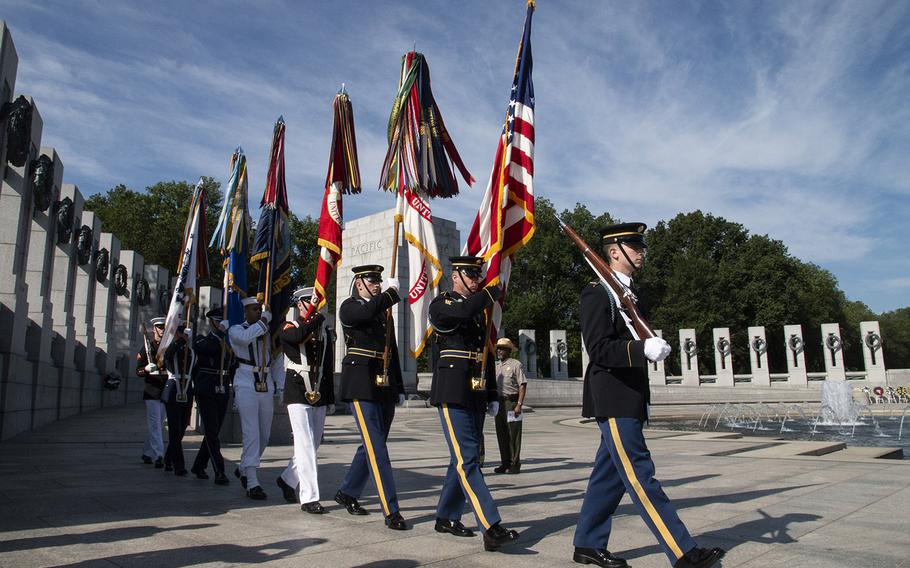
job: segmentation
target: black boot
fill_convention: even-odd
[[[725,551],[720,548],[705,549],[696,547],[689,551],[675,563],[674,568],[707,568],[716,564],[725,555]]]
[[[582,564],[594,564],[601,567],[612,568],[626,568],[628,565],[626,560],[612,555],[608,550],[604,549],[575,547],[575,551],[573,557],[574,562]]]
[[[361,507],[356,498],[346,494],[339,490],[336,494],[334,499],[338,503],[344,506],[350,515],[367,515],[369,512]]]
[[[406,522],[403,518],[400,512],[396,511],[386,516],[385,521],[386,526],[390,529],[395,530],[407,530],[408,527]]]
[[[508,530],[502,527],[500,523],[496,523],[484,532],[483,537],[485,551],[495,551],[501,546],[513,542],[519,538],[519,534],[514,530]]]
[[[474,532],[467,528],[458,520],[452,520],[437,518],[434,527],[435,531],[441,533],[448,533],[458,537],[470,537],[474,536]]]
[[[297,491],[293,488],[279,476],[276,482],[280,489],[282,490],[284,499],[290,503],[298,503],[298,496]]]
[[[266,500],[267,496],[263,489],[258,484],[247,491],[247,496],[252,499],[257,500]]]

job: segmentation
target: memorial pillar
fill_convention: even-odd
[[[655,362],[648,361],[647,363],[649,382],[652,385],[666,385],[666,376],[664,363],[663,361]],[[662,330],[654,330],[657,337],[663,338]]]
[[[100,392],[101,376],[96,365],[96,345],[94,319],[96,289],[94,255],[97,248],[101,227],[100,221],[94,213],[83,209],[75,240],[76,253],[75,290],[73,297],[73,308],[76,341],[74,357],[77,370],[81,370],[80,389],[80,411],[99,407],[101,403]]]
[[[102,379],[96,386],[102,396],[102,406],[110,406],[120,402],[117,391],[111,391],[103,388],[103,380],[106,375],[114,371],[116,362],[113,341],[113,322],[115,295],[113,283],[113,270],[116,265],[114,261],[119,259],[120,249],[119,239],[111,233],[102,232],[99,239],[95,262],[95,298],[94,319],[96,355],[96,366]]]
[[[552,379],[568,379],[568,349],[565,330],[550,330],[550,370]]]
[[[872,383],[886,383],[886,371],[883,350],[883,343],[880,332],[879,322],[875,321],[865,321],[860,323],[860,334],[862,342],[864,361],[864,366],[866,373],[866,380]]]
[[[764,326],[749,326],[748,331],[749,343],[748,350],[750,354],[750,365],[752,376],[751,384],[754,386],[770,386],[770,371],[768,367],[767,348],[767,343]]]
[[[846,381],[846,374],[843,358],[843,347],[838,323],[821,324],[822,348],[825,364],[826,380]]]
[[[26,351],[30,360],[34,362],[33,370],[34,376],[32,429],[57,419],[60,372],[52,356],[53,322],[53,309],[51,301],[52,280],[54,275],[56,221],[53,204],[58,201],[63,177],[63,165],[54,148],[41,148],[40,155],[33,163],[27,181],[34,205],[30,225],[31,237],[25,271],[28,294],[28,325],[26,337]]]
[[[210,309],[222,306],[223,298],[223,289],[210,286],[203,286],[199,288],[198,302],[196,313],[194,329],[193,334],[201,333],[206,335],[210,330],[205,315]],[[288,311],[287,318],[291,318],[296,309],[293,305]]]
[[[6,439],[30,428],[32,424],[37,363],[30,360],[26,348],[26,336],[28,329],[29,293],[26,275],[28,253],[31,242],[31,220],[34,207],[28,176],[32,161],[37,158],[42,129],[42,119],[32,100],[28,99],[32,107],[30,137],[27,153],[19,166],[6,161],[0,188],[0,266],[5,267],[0,272],[0,363],[0,439]],[[5,26],[3,31],[4,73],[9,70],[5,59],[16,56]],[[8,137],[4,131],[4,157],[9,159]]]
[[[732,356],[732,346],[729,328],[713,328],[713,334],[714,358],[717,378],[714,386],[721,386],[730,387],[734,386],[734,378]]]
[[[538,378],[537,361],[537,346],[535,338],[535,330],[519,329],[519,359],[523,366],[528,379],[534,379]]]
[[[120,390],[111,392],[114,398],[118,398],[118,392],[122,395],[122,402],[140,401],[143,389],[142,381],[130,380],[135,374],[135,356],[143,342],[139,329],[140,322],[139,307],[136,302],[134,286],[136,281],[142,274],[144,267],[143,256],[133,250],[120,251],[118,262],[113,264],[109,278],[113,288],[113,308],[110,345],[113,353],[115,371],[121,378]]]
[[[784,335],[786,347],[785,350],[787,360],[788,376],[788,384],[798,386],[807,386],[808,382],[805,358],[805,346],[801,328],[801,325],[784,325]]]
[[[51,293],[51,301],[53,312],[53,325],[52,356],[59,370],[58,419],[79,413],[81,372],[77,370],[75,358],[76,333],[75,303],[77,259],[75,244],[77,231],[81,225],[81,219],[84,200],[75,185],[63,184],[61,191],[61,199],[55,206],[56,235],[54,251],[55,257]]]
[[[698,355],[695,329],[679,329],[680,358],[681,362],[682,386],[700,386],[700,378],[698,366]]]

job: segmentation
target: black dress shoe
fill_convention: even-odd
[[[390,529],[395,530],[407,530],[408,526],[406,522],[403,518],[400,512],[396,511],[386,516],[385,521],[386,526]]]
[[[188,470],[184,469],[177,469],[173,472],[176,476],[180,476],[182,477],[187,475],[188,474]]]
[[[602,549],[575,547],[573,558],[574,562],[582,564],[594,564],[601,567],[614,568],[626,568],[628,565],[625,559],[620,558],[613,555],[606,549]]]
[[[237,478],[239,478],[242,486],[245,490],[247,487],[247,477],[243,475],[241,475],[239,468],[235,468],[235,472],[234,473]]]
[[[725,555],[725,551],[720,548],[705,549],[696,547],[689,551],[674,564],[674,568],[707,568],[715,565]]]
[[[508,475],[509,474],[519,474],[520,472],[520,467],[512,467],[507,470]]]
[[[435,531],[441,533],[448,533],[458,537],[470,537],[474,536],[474,532],[467,528],[458,520],[452,520],[437,518],[434,527]]]
[[[267,496],[261,486],[257,485],[247,490],[247,496],[252,499],[257,500],[266,500]]]
[[[165,462],[164,467],[165,472],[170,472],[174,469],[172,464],[170,463],[166,463]]]
[[[500,523],[496,523],[483,533],[484,549],[487,551],[495,551],[501,546],[513,542],[519,538],[518,532],[514,530],[508,530],[502,527]]]
[[[209,477],[207,473],[204,469],[191,469],[192,473],[199,479],[209,479]]]
[[[494,468],[493,472],[498,474],[505,473],[509,468],[509,466],[505,465],[501,465],[495,468]]]
[[[154,465],[155,469],[160,469],[164,467],[163,461],[164,460],[160,457],[155,460]]]
[[[335,501],[345,507],[349,514],[354,515],[366,515],[370,513],[361,507],[356,498],[346,494],[339,490],[334,497]]]
[[[297,491],[288,484],[279,476],[276,482],[279,487],[282,491],[285,500],[290,503],[298,503],[298,495]]]
[[[142,455],[141,458],[143,463],[146,464],[151,464],[153,463],[153,459],[149,456],[145,455]]]
[[[217,485],[229,485],[229,480],[227,476],[226,476],[224,472],[216,472],[214,479],[214,483]]]
[[[324,514],[328,511],[317,501],[313,502],[307,503],[301,506],[301,510],[308,513],[313,514]]]

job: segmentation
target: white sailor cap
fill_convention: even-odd
[[[247,297],[242,299],[242,304],[244,307],[250,305],[259,304],[259,300],[254,296],[249,296]]]
[[[314,287],[309,286],[307,287],[299,288],[294,291],[292,295],[293,301],[296,302],[302,299],[308,301],[313,295],[314,291]]]
[[[166,318],[164,317],[155,317],[150,320],[150,324],[153,326],[161,326],[161,327],[165,326],[166,322]]]

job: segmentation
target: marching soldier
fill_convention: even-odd
[[[162,468],[164,455],[163,431],[165,419],[165,406],[161,399],[167,378],[167,372],[158,367],[154,359],[165,328],[165,317],[156,317],[150,321],[153,331],[153,338],[144,337],[145,341],[145,348],[137,353],[137,376],[143,378],[145,383],[143,397],[146,408],[147,427],[148,431],[143,450],[142,461],[147,464],[154,464],[155,468]]]
[[[493,470],[497,473],[519,474],[521,465],[520,456],[522,428],[522,409],[527,387],[527,380],[521,362],[510,356],[516,347],[509,338],[500,338],[496,345],[496,373],[499,396],[499,411],[496,415],[495,426],[501,458],[501,465]]]
[[[342,361],[341,392],[343,401],[349,402],[363,441],[358,448],[335,499],[353,515],[368,514],[357,502],[369,476],[373,478],[384,513],[386,526],[394,530],[405,530],[408,526],[400,513],[395,485],[387,447],[387,439],[394,416],[396,403],[402,404],[404,400],[404,389],[395,341],[391,338],[388,372],[385,373],[383,360],[387,337],[386,322],[386,310],[399,302],[397,279],[390,278],[383,290],[381,273],[384,267],[377,265],[354,266],[354,294],[342,303],[339,313],[348,353]]]
[[[182,325],[178,328],[175,338],[165,351],[164,361],[168,374],[168,379],[162,397],[166,407],[168,427],[168,445],[165,454],[165,470],[169,472],[172,465],[175,476],[187,476],[182,445],[182,441],[189,423],[193,398],[193,391],[191,383],[191,377],[196,358],[189,342],[190,331]]]
[[[619,298],[599,282],[592,282],[581,293],[580,321],[584,342],[590,357],[584,383],[583,416],[596,418],[601,431],[601,442],[595,460],[574,536],[574,562],[616,568],[627,567],[626,561],[611,554],[607,549],[611,528],[611,519],[624,494],[628,493],[646,524],[656,537],[670,561],[677,568],[704,568],[716,564],[724,554],[724,550],[698,548],[654,475],[655,469],[642,432],[650,397],[646,367],[648,361],[661,361],[670,354],[670,346],[661,338],[637,339],[620,306]],[[643,265],[646,249],[643,233],[646,227],[643,223],[626,223],[607,227],[602,231],[603,251],[609,264],[632,297],[632,274]]]
[[[222,308],[214,308],[205,313],[210,325],[210,331],[207,335],[194,337],[193,350],[197,357],[197,365],[195,369],[193,381],[195,394],[205,436],[196,455],[191,471],[200,479],[209,479],[206,470],[210,460],[214,474],[214,483],[218,485],[228,485],[229,481],[225,473],[224,459],[221,453],[219,434],[227,409],[236,361],[233,353],[228,345],[225,331],[222,325]]]
[[[471,504],[479,526],[483,529],[484,550],[491,551],[518,539],[518,532],[501,527],[501,518],[480,469],[480,443],[485,412],[495,417],[499,409],[493,359],[488,357],[485,369],[480,369],[487,332],[484,312],[499,296],[499,287],[481,288],[483,259],[471,256],[451,257],[453,291],[440,294],[430,303],[429,318],[434,330],[433,377],[430,400],[438,409],[444,435],[450,451],[450,461],[437,508],[435,528],[437,532],[466,537],[474,535],[460,521],[466,498]]]
[[[334,382],[333,331],[326,324],[324,314],[316,311],[308,319],[304,319],[313,293],[313,287],[296,290],[293,296],[296,301],[298,312],[298,318],[285,324],[279,335],[286,358],[287,372],[285,382],[284,401],[287,407],[294,440],[294,453],[288,465],[277,481],[288,502],[300,502],[302,511],[312,514],[322,514],[328,512],[320,503],[317,469],[317,453],[323,434],[327,408],[334,405]]]
[[[264,311],[256,297],[247,297],[242,300],[245,319],[244,323],[231,326],[228,333],[231,345],[238,362],[234,378],[234,390],[235,402],[240,415],[243,446],[240,465],[234,470],[249,498],[262,501],[268,497],[259,483],[257,472],[261,457],[268,444],[274,409],[274,398],[279,388],[275,380],[279,378],[276,371],[281,361],[272,362],[271,353],[271,337],[269,332],[270,312]]]

